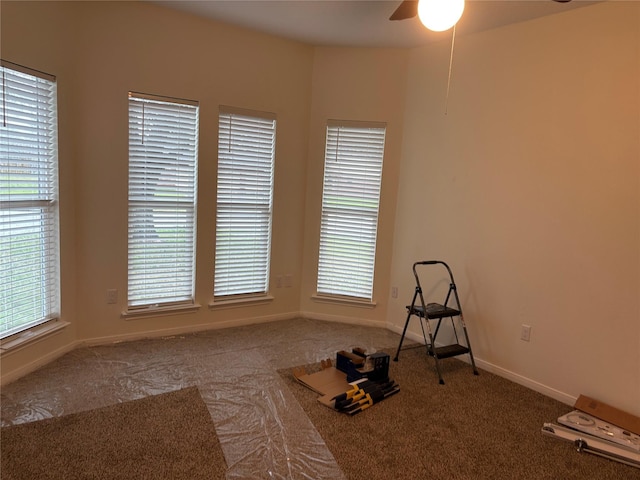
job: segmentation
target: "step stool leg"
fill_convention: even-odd
[[[445,383],[442,376],[440,368],[439,361],[435,346],[435,337],[432,333],[430,326],[429,319],[425,317],[424,320],[421,316],[421,325],[423,329],[423,335],[425,331],[424,328],[424,322],[426,323],[428,335],[428,342],[425,334],[425,339],[427,350],[427,354],[433,356],[435,361],[436,369],[438,376],[440,385],[444,385]]]
[[[412,299],[411,306],[407,308],[408,312],[406,321],[403,330],[396,354],[393,360],[397,362],[398,360],[399,354],[406,332],[412,313],[420,287],[418,285],[414,292],[413,298]]]
[[[403,330],[396,354],[393,360],[397,362],[399,357],[399,353],[407,330],[411,315],[411,310],[409,310],[405,324]]]
[[[469,355],[474,375],[479,375],[474,359],[467,331],[466,325],[464,321],[463,315],[461,313],[460,318],[466,342],[469,349]]]
[[[433,354],[433,357],[435,361],[436,370],[438,375],[439,380],[439,384],[444,385],[445,383],[440,368],[438,356],[435,349],[434,340],[431,334],[429,334],[432,347],[431,349]]]

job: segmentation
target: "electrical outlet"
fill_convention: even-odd
[[[117,304],[118,300],[118,290],[116,289],[108,289],[106,295],[106,303],[109,304]]]
[[[531,326],[523,324],[522,323],[521,332],[521,340],[528,342],[530,341],[531,331]]]
[[[398,287],[394,286],[393,286],[391,290],[391,294],[392,298],[398,298]]]

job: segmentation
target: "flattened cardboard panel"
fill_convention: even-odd
[[[296,379],[304,385],[317,393],[321,395],[326,396],[330,399],[339,394],[351,389],[349,384],[346,379],[346,375],[334,367],[330,367],[313,374],[308,374],[296,375]]]
[[[345,391],[342,392],[338,392],[337,394],[330,394],[324,395],[318,398],[318,400],[321,404],[333,409],[335,408],[335,402],[332,400],[335,396],[336,395]]]
[[[599,401],[583,395],[580,395],[573,408],[582,411],[616,426],[636,434],[640,436],[640,418]]]

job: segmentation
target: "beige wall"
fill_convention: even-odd
[[[457,39],[448,112],[444,115],[449,42],[411,50],[312,47],[211,22],[150,5],[125,2],[1,2],[2,19],[2,58],[58,75],[60,131],[63,317],[72,325],[59,334],[2,358],[2,382],[12,379],[83,341],[95,342],[269,320],[296,315],[401,328],[414,287],[410,264],[419,259],[440,258],[451,264],[455,274],[479,365],[566,401],[584,393],[638,414],[640,399],[640,5],[629,2],[609,2]],[[137,320],[121,320],[126,293],[127,90],[197,99],[201,102],[197,300],[204,306],[198,313]],[[211,311],[206,306],[211,298],[215,199],[217,105],[221,104],[272,111],[278,115],[272,275],[293,274],[293,288],[273,289],[275,300],[269,305]],[[373,309],[314,302],[325,124],[328,118],[384,121],[388,124],[380,216]],[[120,305],[106,305],[105,293],[110,287],[120,291]],[[519,341],[521,324],[532,325],[531,342]],[[399,298],[390,298],[390,287],[399,286]]]
[[[306,171],[313,47],[212,22],[140,2],[2,2],[2,58],[57,75],[59,93],[61,194],[63,319],[71,323],[70,328],[39,343],[2,357],[2,380],[11,379],[84,341],[96,342],[278,319],[297,315],[299,306]],[[121,319],[121,312],[126,309],[127,265],[128,90],[198,100],[200,104],[200,124],[198,232],[196,301],[203,307],[196,313],[130,320]],[[278,288],[272,279],[273,302],[258,306],[210,310],[207,304],[212,300],[215,222],[215,198],[218,106],[222,104],[273,112],[277,114],[276,160],[271,275],[292,274],[295,280],[291,288]],[[106,305],[106,289],[118,289],[119,304]]]
[[[304,315],[335,321],[343,321],[386,326],[393,231],[403,126],[403,114],[409,51],[393,49],[340,48],[316,47],[314,61],[306,204],[304,255],[300,307]],[[373,299],[375,307],[348,306],[332,303],[321,303],[311,299],[316,290],[324,162],[325,135],[326,123],[330,119],[387,122],[379,214]]]
[[[54,5],[44,4],[34,9],[15,8],[24,6],[2,1],[0,5],[0,56],[4,59],[57,76],[58,105],[66,105],[58,111],[59,121],[58,143],[59,151],[60,225],[61,284],[61,301],[62,317],[71,323],[66,328],[29,346],[3,355],[0,361],[3,383],[6,372],[25,371],[56,357],[72,348],[77,337],[77,324],[74,320],[77,315],[76,297],[75,293],[77,282],[76,235],[76,146],[71,132],[77,128],[77,121],[74,115],[73,104],[76,81],[74,73],[74,59],[76,54],[75,15],[70,5]]]
[[[452,82],[447,116],[444,111],[449,42],[414,50],[411,54],[406,102],[403,153],[393,255],[392,283],[400,286],[400,298],[390,305],[389,318],[397,330],[404,322],[404,306],[413,293],[412,262],[424,259],[447,260],[456,275],[475,353],[481,365],[565,400],[583,393],[640,415],[640,100],[639,91],[640,5],[619,2],[587,8],[456,39]],[[521,324],[532,325],[531,342],[520,341]]]
[[[79,309],[79,337],[91,339],[170,329],[215,327],[250,318],[271,318],[296,314],[298,310],[299,286],[272,290],[274,302],[252,307],[210,310],[207,305],[212,300],[215,226],[215,195],[217,155],[217,117],[220,104],[277,113],[277,126],[272,258],[273,275],[289,273],[300,277],[302,232],[311,71],[314,50],[308,46],[222,25],[141,3],[111,2],[103,5],[88,4],[82,9],[81,50],[76,73],[82,78],[78,114],[84,128],[76,139],[79,145],[78,190],[78,269],[80,279],[77,297]],[[127,94],[128,90],[200,100],[200,133],[196,301],[203,306],[198,313],[123,321],[118,315],[126,306],[127,266],[127,120]],[[121,294],[118,306],[105,305],[104,297],[108,288],[117,288]]]

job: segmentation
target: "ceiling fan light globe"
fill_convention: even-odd
[[[419,0],[418,7],[418,15],[420,20],[426,28],[438,32],[447,30],[454,26],[461,17],[464,10],[465,4],[465,0]]]

